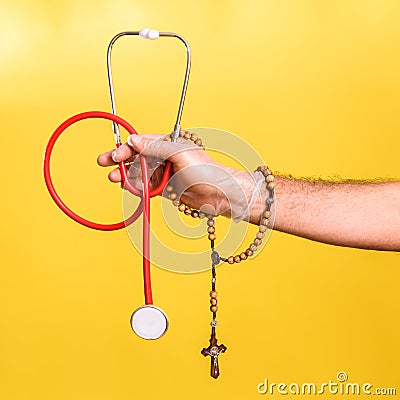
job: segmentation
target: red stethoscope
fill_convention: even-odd
[[[116,109],[111,66],[111,51],[116,40],[123,36],[132,35],[153,40],[162,37],[176,37],[185,45],[187,55],[185,76],[175,125],[171,138],[175,143],[180,131],[180,122],[186,93],[190,70],[191,55],[189,46],[185,39],[176,33],[168,32],[160,32],[146,28],[139,31],[128,31],[117,34],[110,42],[107,53],[107,67],[112,113],[97,111],[84,112],[71,117],[65,121],[54,131],[46,147],[43,166],[45,183],[52,198],[59,208],[68,216],[77,222],[87,227],[98,230],[109,231],[121,229],[133,223],[143,212],[143,272],[145,305],[136,309],[131,316],[131,327],[137,335],[145,339],[157,339],[164,335],[168,328],[168,318],[163,310],[153,305],[150,268],[150,198],[160,195],[166,186],[171,174],[172,166],[170,162],[166,161],[163,177],[158,187],[151,190],[148,163],[145,157],[140,155],[140,163],[142,175],[143,191],[139,190],[133,186],[128,178],[128,170],[124,162],[119,163],[123,186],[127,190],[134,195],[140,197],[141,200],[137,208],[131,216],[125,220],[114,224],[101,224],[84,219],[69,208],[62,200],[55,189],[51,176],[50,165],[52,151],[57,140],[66,129],[77,122],[82,120],[99,118],[112,121],[116,147],[122,146],[119,129],[120,125],[131,135],[137,133],[133,127],[125,120],[116,115]]]

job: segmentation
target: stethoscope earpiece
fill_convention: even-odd
[[[136,309],[133,313],[130,320],[131,326],[134,332],[140,337],[144,339],[151,340],[157,339],[161,337],[166,333],[169,324],[168,319],[166,315],[163,310],[153,305],[145,305]]]

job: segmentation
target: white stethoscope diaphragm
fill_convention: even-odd
[[[134,311],[131,317],[131,326],[134,332],[140,337],[144,339],[151,340],[157,339],[163,336],[166,332],[168,328],[168,319],[165,313],[159,308],[155,306],[151,305],[145,305],[140,307]]]

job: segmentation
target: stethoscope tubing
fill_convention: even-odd
[[[87,119],[91,119],[100,118],[112,121],[121,126],[131,135],[138,134],[134,128],[124,119],[116,115],[107,112],[99,111],[88,111],[72,116],[65,121],[55,130],[50,138],[45,151],[43,165],[44,178],[46,186],[52,198],[58,207],[70,218],[83,225],[92,229],[104,231],[111,231],[121,229],[136,221],[143,211],[143,268],[144,288],[145,304],[149,305],[153,304],[151,285],[150,262],[150,198],[160,195],[163,191],[171,175],[172,165],[168,160],[165,164],[165,169],[160,183],[158,187],[151,190],[148,164],[145,156],[139,155],[142,173],[143,191],[140,191],[131,184],[128,175],[128,170],[124,162],[119,162],[119,169],[121,173],[121,178],[124,189],[141,198],[139,205],[131,216],[125,220],[117,223],[109,224],[97,223],[86,219],[80,216],[68,207],[62,200],[55,189],[51,175],[51,171],[50,167],[52,151],[57,140],[66,129],[75,123]],[[121,145],[117,143],[117,148]]]

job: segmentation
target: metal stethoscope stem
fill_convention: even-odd
[[[119,33],[113,37],[109,44],[107,52],[107,69],[109,89],[111,103],[112,113],[117,116],[115,96],[113,83],[113,79],[111,63],[111,55],[113,46],[118,39],[124,36],[139,36],[143,38],[153,40],[162,37],[170,37],[179,39],[184,45],[186,49],[186,67],[182,90],[175,124],[173,128],[172,141],[175,142],[178,138],[181,126],[180,125],[183,108],[188,84],[191,62],[191,53],[189,45],[185,39],[178,34],[171,32],[160,32],[148,29],[143,29],[140,31],[127,31]],[[119,126],[113,121],[113,128],[116,144],[121,144]]]

